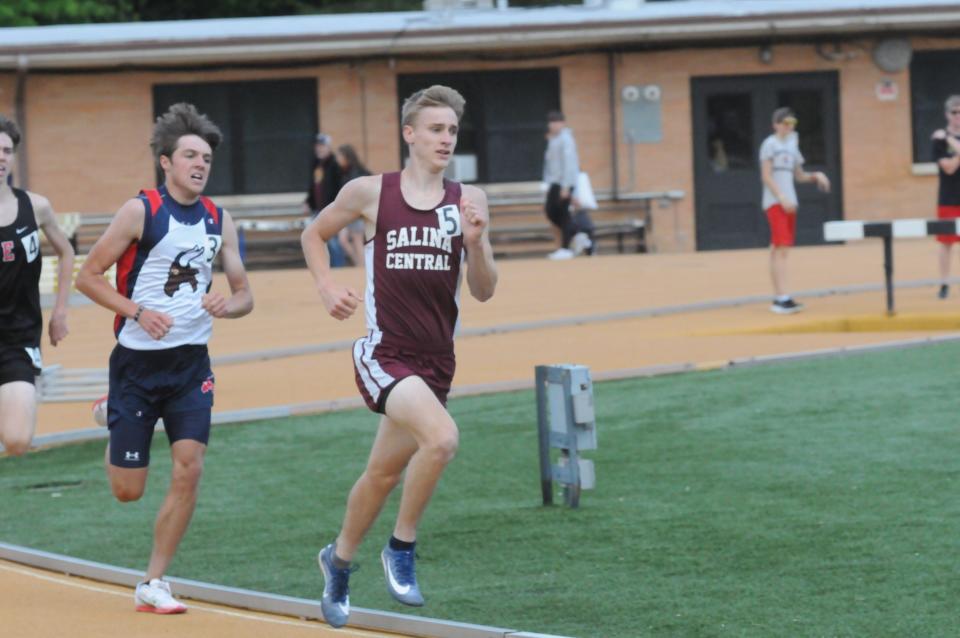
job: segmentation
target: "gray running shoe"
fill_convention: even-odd
[[[342,627],[347,624],[350,610],[349,597],[349,576],[355,568],[338,569],[333,565],[334,545],[330,544],[322,549],[318,555],[318,563],[323,574],[325,583],[321,603],[321,610],[324,618],[329,625],[335,628]]]
[[[383,564],[388,592],[400,603],[411,606],[421,606],[425,603],[416,580],[415,567],[415,558],[413,549],[407,551],[391,549],[388,544],[381,553],[381,559]]]

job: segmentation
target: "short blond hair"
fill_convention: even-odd
[[[401,112],[401,126],[412,125],[419,112],[425,108],[434,107],[450,107],[454,112],[458,121],[462,118],[466,101],[459,92],[449,87],[441,85],[434,85],[425,89],[419,90],[408,97],[404,102]]]
[[[960,106],[960,95],[950,95],[945,102],[945,111],[949,111],[954,109]]]

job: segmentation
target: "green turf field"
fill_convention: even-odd
[[[462,431],[460,453],[447,472],[421,529],[418,568],[428,605],[414,614],[586,638],[654,636],[956,636],[960,532],[957,372],[960,344],[804,362],[595,385],[600,449],[586,455],[597,463],[597,490],[584,492],[580,510],[540,506],[533,392],[460,399],[450,405]],[[364,464],[376,422],[369,412],[355,412],[215,428],[198,509],[171,575],[317,599],[322,588],[314,553],[336,533],[347,492]],[[0,460],[0,540],[142,570],[149,553],[152,522],[169,474],[165,437],[155,437],[153,473],[145,500],[124,506],[111,500],[102,468],[102,441]],[[351,580],[351,600],[355,606],[407,612],[386,594],[377,554],[390,532],[396,494],[357,558],[363,567]],[[77,482],[75,487],[29,489],[32,484]]]

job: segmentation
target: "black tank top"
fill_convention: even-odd
[[[39,347],[42,333],[42,316],[39,291],[39,283],[42,265],[39,232],[31,202],[27,193],[23,190],[13,189],[18,203],[18,211],[14,223],[7,226],[0,226],[0,346]]]

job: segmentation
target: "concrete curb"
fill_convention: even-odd
[[[349,627],[389,632],[422,638],[567,638],[562,636],[521,632],[517,630],[441,620],[354,607],[351,611]],[[176,593],[180,597],[255,611],[321,621],[319,601],[222,586],[198,581],[169,577]],[[142,578],[142,572],[0,542],[0,558],[13,562],[60,573],[133,588]]]

